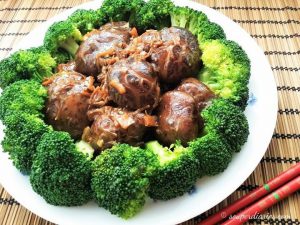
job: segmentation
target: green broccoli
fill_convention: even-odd
[[[104,22],[104,17],[103,13],[99,13],[99,11],[91,10],[78,9],[73,13],[71,15],[68,19],[68,21],[75,25],[75,27],[79,29],[82,34],[85,34],[91,30],[99,28]]]
[[[134,23],[136,14],[142,7],[145,3],[143,0],[105,0],[102,5],[99,11],[103,13],[106,19],[106,21],[128,21]]]
[[[191,189],[196,181],[199,174],[197,170],[199,164],[197,159],[190,150],[178,144],[170,147],[174,147],[173,152],[170,148],[164,147],[156,141],[151,141],[146,144],[146,149],[153,152],[157,156],[158,165],[154,173],[150,178],[150,183],[149,196],[154,199],[164,200],[168,200],[182,195]]]
[[[209,20],[206,14],[200,11],[198,11],[192,10],[192,13],[190,14],[189,21],[186,27],[189,31],[195,35],[198,35],[199,31],[199,27],[200,27],[205,23],[209,23]]]
[[[47,95],[47,90],[39,83],[33,80],[22,80],[14,83],[9,86],[3,90],[2,94],[0,97],[0,119],[6,124],[5,120],[5,116],[10,114],[15,111],[21,112],[21,111],[26,113],[35,115],[39,117],[39,118],[43,118],[44,116],[43,112],[42,112]]]
[[[196,35],[200,44],[207,40],[214,39],[223,39],[226,37],[222,27],[215,23],[209,21],[209,20],[206,15],[202,12],[191,9],[187,7],[175,7],[171,10],[170,14],[171,18],[171,25],[174,26],[182,27],[188,29],[192,34]]]
[[[197,33],[197,37],[200,47],[205,41],[210,40],[221,39],[225,39],[226,37],[226,36],[222,27],[219,25],[213,22],[208,21],[204,21],[198,26]]]
[[[39,47],[37,48],[33,48],[26,50],[22,50],[18,52],[14,55],[16,61],[14,62],[17,62],[16,69],[18,73],[24,74],[23,77],[28,77],[28,78],[36,80],[40,82],[46,77],[48,77],[52,75],[54,70],[56,66],[57,65],[55,60],[47,50],[43,47]]]
[[[69,53],[62,49],[60,49],[56,52],[54,52],[51,54],[53,58],[54,58],[58,65],[59,64],[66,63],[73,59],[71,55]]]
[[[194,10],[188,7],[173,7],[171,11],[170,10],[171,21],[171,25],[173,26],[182,27],[187,29],[195,35],[197,34],[198,30],[198,26],[203,22],[208,20],[207,16],[203,13],[199,11]]]
[[[80,31],[75,25],[75,24],[71,22],[68,20],[64,21],[57,22],[50,26],[48,30],[45,35],[44,42],[44,46],[54,55],[58,52],[62,51],[66,51],[70,56],[71,58],[74,57],[76,52],[79,47],[78,43],[82,41],[82,35]]]
[[[212,176],[224,171],[226,169],[232,158],[232,152],[224,139],[216,133],[210,132],[204,136],[197,139],[189,143],[188,148],[192,151],[195,158],[199,160],[197,169],[198,173],[198,177],[205,175]]]
[[[131,6],[130,12],[130,16],[128,20],[131,27],[137,27],[137,15],[138,13],[141,9],[146,3],[142,0],[131,0],[130,3],[130,8]]]
[[[128,21],[130,14],[130,1],[128,0],[104,0],[100,9],[103,14],[105,15],[106,21]]]
[[[149,0],[139,11],[136,16],[136,20],[135,23],[139,31],[144,31],[148,29],[155,29],[159,30],[165,27],[169,27],[171,24],[171,20],[169,12],[171,11],[174,6],[174,4],[169,0]]]
[[[87,156],[85,157],[90,160],[93,158],[94,154],[94,150],[91,145],[86,142],[82,140],[81,140],[75,143],[77,144],[75,144],[77,151],[78,151],[82,153]]]
[[[1,72],[0,81],[0,87],[3,88],[16,81],[24,79],[34,79],[40,82],[44,77],[48,77],[52,75],[57,64],[54,58],[50,54],[44,47],[39,47],[37,48],[33,48],[26,50],[21,50],[14,53],[9,57],[5,59],[0,62],[0,74]]]
[[[4,152],[8,152],[13,162],[17,169],[26,174],[29,174],[31,169],[33,157],[36,151],[37,146],[43,134],[50,131],[50,126],[45,125],[44,121],[34,115],[27,114],[14,111],[5,118],[6,126],[4,130],[5,135],[4,139],[1,144],[2,144]]]
[[[14,82],[18,80],[24,79],[25,78],[21,76],[24,74],[18,74],[16,70],[16,64],[12,56],[9,57],[4,59],[0,61],[0,87],[3,88],[7,87],[9,85]]]
[[[223,99],[217,99],[212,102],[212,104],[203,111],[201,115],[205,122],[205,130],[207,133],[211,133],[215,132],[225,139],[228,143],[232,152],[239,152],[242,146],[246,141],[249,134],[249,127],[247,119],[242,110],[227,100]]]
[[[92,193],[90,185],[91,177],[91,166],[92,162],[86,158],[86,155],[79,151],[80,149],[74,144],[72,139],[67,132],[51,131],[43,135],[38,145],[36,154],[34,156],[33,162],[30,175],[30,181],[34,191],[40,195],[49,203],[53,205],[68,206],[79,206],[89,201],[92,197]]]
[[[171,25],[173,26],[185,28],[188,24],[190,19],[193,14],[194,11],[191,9],[187,7],[173,7],[171,11],[170,10]]]
[[[109,149],[105,150],[101,155],[97,157],[93,163],[92,170],[92,190],[94,191],[94,195],[98,204],[108,210],[112,213],[126,219],[130,218],[139,212],[145,203],[146,196],[149,186],[149,181],[148,176],[154,168],[154,155],[150,152],[146,151],[142,149],[125,144],[118,144]]]
[[[202,59],[204,66],[200,72],[199,76],[200,80],[210,87],[217,95],[223,98],[228,99],[235,103],[237,105],[244,109],[246,107],[248,98],[248,87],[247,87],[250,76],[250,62],[247,55],[244,51],[238,44],[233,41],[218,39],[220,40],[211,40],[204,43],[199,47],[202,51]]]

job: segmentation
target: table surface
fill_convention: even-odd
[[[225,200],[207,212],[184,223],[181,225],[194,225],[202,219],[224,207],[288,168],[300,161],[300,61],[300,0],[253,0],[249,1],[227,0],[194,0],[200,3],[207,5],[223,13],[238,23],[254,38],[264,51],[270,62],[276,81],[279,99],[279,106],[277,124],[267,152],[253,173],[236,191]],[[89,0],[66,0],[62,1],[56,0],[49,1],[45,0],[0,0],[0,59],[6,56],[17,43],[36,26],[53,16]],[[0,186],[0,225],[37,225],[52,224],[35,215],[23,207],[17,202]],[[259,218],[253,219],[248,223],[253,224],[300,224],[300,193],[299,191],[271,208]]]

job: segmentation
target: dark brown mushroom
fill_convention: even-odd
[[[155,65],[155,69],[159,72],[158,73],[160,80],[166,83],[177,83],[184,78],[191,76],[197,73],[199,69],[200,65],[200,50],[198,46],[198,42],[195,36],[187,30],[183,28],[171,27],[169,28],[163,28],[160,32],[163,43],[160,47],[153,49],[153,53],[151,55],[151,62]]]
[[[116,103],[120,107],[126,108],[130,110],[134,110],[144,108],[146,108],[150,110],[156,107],[158,103],[160,94],[160,89],[157,80],[156,74],[151,64],[143,60],[138,59],[134,57],[130,57],[119,61],[110,67],[107,76],[107,82],[110,99]]]
[[[88,119],[87,114],[89,103],[89,99],[94,89],[94,77],[86,77],[83,75],[76,72],[60,72],[49,78],[42,83],[46,86],[48,91],[48,99],[46,103],[46,116],[48,123],[52,125],[54,129],[69,132],[73,138],[79,138],[82,133],[84,128],[90,124]]]
[[[68,63],[64,64],[60,64],[57,66],[57,70],[58,74],[60,72],[66,71],[67,72],[71,72],[75,71],[75,61],[69,61]]]
[[[130,30],[129,26],[127,22],[112,22],[103,26],[98,30],[94,30],[88,33],[84,37],[84,41],[80,46],[76,54],[75,59],[76,65],[75,70],[83,74],[97,76],[101,71],[102,66],[112,64],[118,60],[119,52],[125,48],[129,42],[131,37]]]
[[[156,131],[158,139],[164,143],[168,145],[174,143],[178,140],[184,145],[186,145],[188,141],[195,139],[198,135],[199,125],[197,110],[195,102],[193,98],[188,94],[178,91],[169,91],[163,95],[159,104],[158,113],[158,126]]]
[[[91,144],[95,149],[99,150],[103,150],[107,148],[111,147],[118,142],[127,143],[131,145],[136,145],[140,144],[147,127],[152,127],[157,125],[156,117],[145,114],[139,111],[131,112],[125,109],[118,108],[114,108],[110,106],[105,106],[90,112],[89,115],[94,121],[91,127],[86,127],[82,136],[83,140]]]
[[[130,55],[134,54],[138,54],[145,57],[146,59],[152,53],[153,49],[158,47],[162,45],[163,43],[162,41],[160,32],[156,30],[147,30],[146,32],[139,36],[133,39],[126,49],[122,52],[125,54]]]
[[[183,80],[180,85],[175,89],[177,90],[186,93],[193,97],[197,106],[198,112],[201,112],[206,106],[210,104],[211,100],[215,97],[214,93],[203,83],[197,79],[195,78],[188,78],[184,80]]]

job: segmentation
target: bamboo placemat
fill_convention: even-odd
[[[241,25],[257,42],[263,49],[269,60],[276,80],[279,99],[279,105],[277,125],[269,147],[265,155],[256,169],[246,181],[229,197],[211,210],[181,225],[193,225],[202,219],[224,207],[291,166],[300,160],[300,33],[300,0],[294,0],[217,0],[194,0],[200,3],[207,5],[223,13]],[[44,0],[0,0],[0,58],[5,57],[16,43],[36,26],[51,17],[63,11],[89,0],[54,0],[50,1]],[[40,218],[24,208],[17,202],[0,186],[0,225],[32,225],[53,224]],[[260,218],[251,220],[248,224],[286,224],[293,225],[300,224],[300,191],[270,209]]]

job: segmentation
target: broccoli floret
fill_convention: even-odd
[[[186,28],[186,27],[189,22],[189,20],[193,11],[193,10],[187,7],[173,7],[171,12],[170,13],[171,21],[171,25],[173,26]]]
[[[68,19],[68,21],[69,21],[75,25],[75,27],[79,29],[82,34],[85,34],[91,30],[99,28],[104,22],[103,14],[98,13],[98,11],[92,10],[77,9]]]
[[[217,99],[212,102],[212,104],[203,111],[201,115],[205,122],[205,129],[207,133],[211,133],[215,132],[225,139],[228,143],[232,152],[239,152],[242,146],[247,140],[249,133],[249,127],[247,119],[242,110],[227,100],[223,99]]]
[[[191,189],[196,181],[198,174],[197,170],[198,166],[198,160],[193,156],[192,152],[178,144],[171,146],[175,149],[171,150],[170,148],[164,147],[156,141],[151,141],[146,144],[146,149],[153,152],[157,158],[158,164],[157,168],[153,174],[150,178],[150,183],[149,196],[154,199],[164,200],[168,200],[182,195]]]
[[[170,12],[174,6],[174,4],[169,0],[149,0],[139,11],[137,14],[136,19],[136,25],[139,31],[144,31],[151,28],[159,30],[163,28],[164,27],[168,27],[171,25]]]
[[[203,25],[201,24],[209,23],[209,20],[206,14],[203,13],[203,12],[192,10],[192,13],[190,15],[189,21],[186,27],[189,31],[195,35],[198,35],[199,33],[199,28]]]
[[[202,12],[191,9],[187,7],[175,7],[171,10],[170,14],[171,18],[171,25],[174,26],[182,27],[188,29],[192,34],[196,35],[200,44],[207,40],[214,39],[223,39],[226,37],[222,27],[215,23],[209,21],[209,20],[206,15]]]
[[[107,21],[128,21],[128,19],[130,15],[130,1],[128,0],[105,0],[102,5],[100,9],[104,14],[106,18]]]
[[[55,60],[51,55],[46,49],[42,47],[33,48],[26,50],[21,50],[11,55],[10,57],[5,59],[0,62],[0,74],[1,72],[0,81],[0,87],[3,88],[16,81],[23,79],[34,79],[40,81],[45,77],[51,76],[57,64]]]
[[[54,54],[61,51],[60,48],[66,51],[70,54],[71,57],[74,57],[76,52],[79,47],[78,43],[82,41],[82,35],[79,29],[73,23],[68,20],[64,21],[62,21],[54,23],[48,30],[45,35],[44,42],[44,46],[52,53],[50,54]]]
[[[229,147],[224,139],[216,133],[210,132],[204,136],[197,139],[189,143],[189,147],[195,156],[193,156],[199,160],[198,167],[195,171],[198,171],[198,177],[205,175],[212,176],[224,171],[226,169],[232,158],[232,151],[230,151]]]
[[[150,174],[154,167],[153,166],[154,156],[149,152],[142,149],[125,144],[118,144],[103,152],[94,160],[92,168],[92,190],[94,191],[94,195],[98,204],[108,210],[112,213],[126,219],[133,217],[137,213],[139,212],[145,203],[146,194],[148,190],[149,184],[148,174]]]
[[[213,22],[208,21],[204,21],[198,26],[197,33],[197,37],[200,47],[205,41],[210,40],[221,39],[225,39],[226,37],[226,36],[222,27],[219,25]]]
[[[4,131],[5,135],[4,139],[1,143],[4,151],[9,153],[14,165],[22,172],[29,175],[31,169],[33,157],[36,152],[37,146],[43,134],[50,131],[50,127],[45,124],[44,121],[34,115],[22,113],[16,111],[5,117],[6,127]]]
[[[182,27],[187,29],[192,33],[195,35],[198,33],[198,28],[200,24],[204,21],[208,21],[208,20],[207,16],[203,13],[192,9],[187,7],[172,7],[174,8],[170,11],[171,21],[171,25],[173,26]]]
[[[53,205],[68,206],[76,206],[81,205],[89,201],[92,197],[92,193],[90,185],[91,177],[91,161],[87,159],[85,154],[81,153],[75,145],[69,134],[65,132],[51,131],[43,135],[38,145],[36,154],[35,154],[31,170],[30,179],[31,184],[35,192],[42,196],[47,202]]]
[[[226,99],[229,99],[237,105],[244,109],[246,107],[248,96],[248,87],[247,87],[250,76],[250,62],[247,55],[244,51],[238,44],[233,41],[218,39],[220,40],[212,40],[208,41],[199,46],[202,51],[202,59],[204,66],[199,75],[200,80],[204,82],[207,85],[219,96]]]
[[[130,14],[129,20],[128,20],[131,27],[137,27],[137,15],[138,13],[141,9],[146,3],[142,0],[134,0],[130,1],[130,7],[131,5]]]
[[[10,114],[14,111],[23,112],[30,114],[35,115],[41,118],[44,116],[42,112],[47,95],[47,90],[39,83],[33,80],[22,80],[14,83],[9,86],[3,90],[2,94],[0,97],[0,118],[5,124],[5,116]]]
[[[135,22],[135,18],[136,14],[142,7],[145,3],[143,0],[105,0],[102,5],[100,9],[100,10],[104,15],[106,19],[106,21],[129,21],[129,22],[134,24]]]
[[[66,63],[73,59],[71,55],[69,53],[62,49],[59,49],[58,51],[51,54],[53,58],[54,58],[57,63],[57,64],[61,64]]]
[[[48,77],[52,75],[54,70],[56,66],[57,65],[55,60],[47,50],[43,47],[39,47],[37,48],[33,48],[26,50],[22,50],[18,52],[14,55],[15,59],[15,62],[17,62],[16,68],[17,72],[23,74],[23,77],[30,78],[36,80],[40,82],[41,81],[46,77]]]
[[[78,151],[82,153],[87,156],[86,157],[87,159],[91,159],[93,158],[94,150],[90,144],[82,140],[78,141],[75,145],[77,150]]]
[[[0,61],[0,87],[3,88],[4,88],[10,84],[18,80],[24,79],[22,76],[22,74],[18,74],[16,70],[16,64],[13,59],[11,55],[10,57],[4,59]]]

